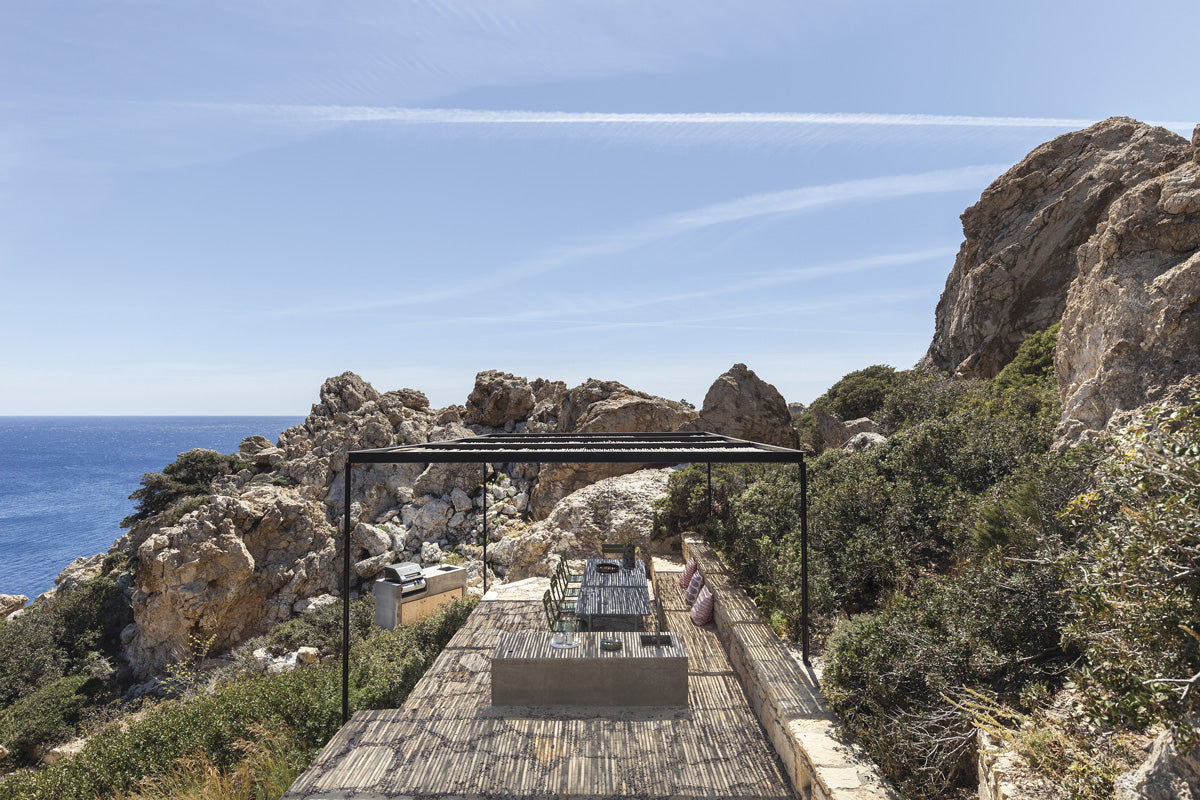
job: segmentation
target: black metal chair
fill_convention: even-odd
[[[557,586],[556,592],[568,600],[576,599],[579,594],[579,582],[571,582],[569,573],[566,571],[565,562],[560,561],[559,566],[551,577],[552,588]]]
[[[559,561],[556,571],[566,577],[567,586],[576,586],[582,583],[582,574],[574,573],[570,572],[566,558],[562,557]]]
[[[604,558],[620,558],[624,555],[625,546],[620,544],[608,544],[602,543],[601,548],[601,553]]]

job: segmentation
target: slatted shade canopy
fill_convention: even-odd
[[[350,451],[345,474],[343,557],[343,722],[349,719],[349,645],[351,546],[351,495],[354,465],[389,464],[475,463],[483,465],[485,482],[487,465],[515,463],[610,463],[671,465],[694,463],[736,463],[799,464],[801,490],[802,610],[802,645],[805,663],[809,658],[807,552],[807,475],[803,451],[705,432],[671,432],[667,433],[499,433],[435,442]],[[484,511],[484,572],[486,576],[486,505]]]

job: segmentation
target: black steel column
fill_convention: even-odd
[[[809,600],[808,569],[808,536],[807,503],[807,483],[806,462],[802,457],[800,463],[801,504],[800,515],[801,528],[802,584],[801,590],[802,598],[802,655],[805,665],[810,665]]]
[[[487,590],[487,580],[486,576],[487,570],[487,545],[488,541],[487,520],[486,516],[487,512],[487,507],[488,491],[487,480],[489,469],[488,464],[484,462],[483,467],[484,476],[483,487],[483,503],[482,507],[483,523],[483,553],[482,568],[483,590],[485,594]]]
[[[343,613],[342,662],[342,713],[343,725],[349,720],[349,672],[350,624],[350,543],[352,465],[348,458],[345,469],[344,525],[343,542]]]

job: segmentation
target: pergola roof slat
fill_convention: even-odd
[[[549,463],[655,463],[668,464],[698,462],[731,463],[799,463],[806,455],[802,451],[701,432],[676,433],[567,433],[493,434],[439,442],[350,451],[350,463],[501,463],[524,462]]]

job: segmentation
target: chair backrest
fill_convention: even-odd
[[[619,556],[624,554],[624,545],[618,544],[601,544],[601,551],[603,556]]]
[[[661,597],[656,596],[655,600],[657,623],[657,632],[661,633],[665,631],[666,629],[665,617],[661,600]]]
[[[557,619],[557,614],[555,611],[555,604],[550,590],[547,590],[543,597],[543,602],[544,612],[547,620],[548,626],[551,630],[555,630]]]

